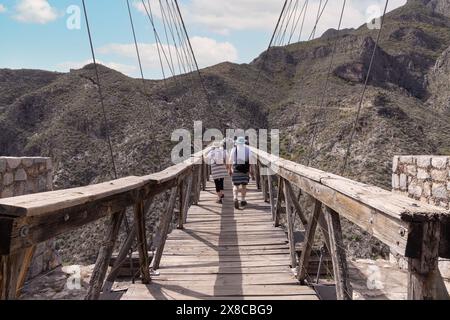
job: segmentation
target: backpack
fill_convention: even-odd
[[[235,150],[234,159],[235,164],[233,165],[233,169],[236,171],[243,173],[248,173],[250,170],[249,148],[245,147],[245,163],[236,163],[238,162],[237,155],[238,151],[236,146]]]

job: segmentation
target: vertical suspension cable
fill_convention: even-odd
[[[319,115],[323,114],[321,112],[324,106],[324,103],[326,99],[329,82],[331,76],[331,72],[334,60],[334,58],[339,38],[339,31],[341,30],[342,22],[347,0],[344,0],[341,12],[337,32],[338,30],[338,34],[336,36],[333,47],[326,79],[323,91],[321,97],[321,101],[319,107]],[[313,150],[318,132],[317,133],[319,125],[317,120],[314,125],[313,131],[313,135],[309,150],[309,154],[307,160],[307,165],[309,166],[311,159]]]
[[[302,33],[303,31],[306,18],[308,6],[309,4],[309,0],[306,0],[306,6],[304,14],[302,21],[301,27],[299,33],[298,42],[302,41],[301,40]]]
[[[98,92],[100,100],[103,115],[103,119],[106,132],[106,139],[108,144],[110,155],[112,166],[113,168],[114,178],[117,179],[118,175],[115,161],[113,148],[110,135],[109,123],[107,118],[105,106],[104,102],[104,98],[97,65],[94,48],[92,38],[87,11],[86,5],[85,4],[85,0],[82,0],[83,9],[85,17],[85,21],[87,26],[87,29],[89,40],[94,67],[97,83]]]
[[[295,19],[295,24],[293,24],[293,28],[291,29],[291,33],[288,42],[288,44],[290,44],[293,36],[294,35],[296,30],[297,30],[298,23],[299,23],[302,16],[303,13],[304,15],[305,8],[307,9],[308,0],[305,0],[301,10],[298,17],[296,18]],[[302,31],[302,27],[300,30],[300,34]],[[306,12],[305,15],[306,17]]]
[[[200,72],[199,68],[189,37],[179,6],[177,0],[174,0],[177,10],[179,16],[182,24],[182,27],[186,36],[187,42],[189,46],[195,65],[199,79],[205,95],[210,110],[212,110],[212,105],[202,76]]]
[[[376,41],[373,52],[371,58],[362,93],[359,101],[358,106],[357,112],[350,136],[343,163],[340,174],[344,175],[346,171],[349,157],[355,134],[357,123],[359,121],[362,105],[368,85],[369,80],[376,54],[376,53],[380,39],[381,34],[385,20],[385,17],[387,10],[388,5],[390,0],[386,0],[383,15],[381,18],[381,22],[379,31],[377,35]]]

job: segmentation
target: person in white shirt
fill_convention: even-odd
[[[247,205],[246,196],[247,190],[247,186],[250,180],[250,176],[254,177],[253,168],[250,164],[250,160],[252,155],[250,148],[246,144],[246,139],[243,137],[238,137],[236,141],[235,147],[230,151],[228,165],[228,170],[232,180],[234,186],[233,190],[234,196],[234,205],[237,210],[240,206],[244,207]],[[239,203],[239,193],[241,193],[241,200]]]
[[[227,153],[223,146],[220,142],[215,142],[212,147],[212,148],[207,155],[208,162],[211,167],[211,174],[214,180],[216,191],[218,198],[217,203],[223,204],[222,203],[224,196],[224,179],[228,174],[226,166],[227,157]]]

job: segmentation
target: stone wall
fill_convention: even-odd
[[[34,193],[49,191],[53,190],[53,185],[52,162],[50,158],[32,157],[21,158],[9,157],[0,157],[0,198],[4,198],[29,194]],[[32,278],[44,272],[52,269],[56,267],[61,263],[56,253],[54,240],[37,245],[31,266],[28,277]]]
[[[393,170],[392,181],[393,191],[406,195],[417,200],[448,209],[450,209],[450,156],[395,156],[393,162]],[[439,265],[443,277],[448,280],[450,279],[450,261],[440,261]],[[407,267],[405,261],[392,256],[390,257],[403,268]]]
[[[393,173],[392,180],[393,190],[406,195],[410,197],[433,205],[440,206],[446,209],[450,209],[450,156],[395,156],[393,162]]]

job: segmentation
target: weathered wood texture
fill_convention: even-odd
[[[159,269],[159,276],[152,276],[152,283],[146,286],[141,284],[132,285],[122,298],[126,300],[185,299],[189,300],[208,299],[247,300],[245,299],[272,300],[279,299],[306,300],[317,299],[315,292],[309,287],[299,285],[290,268],[290,254],[285,232],[280,228],[273,227],[270,206],[263,201],[262,193],[257,192],[254,182],[249,185],[247,199],[249,203],[245,210],[234,210],[232,198],[231,181],[227,178],[225,188],[225,197],[223,205],[216,204],[213,183],[208,183],[206,192],[201,193],[202,205],[190,207],[189,218],[183,230],[175,230],[168,236]]]

